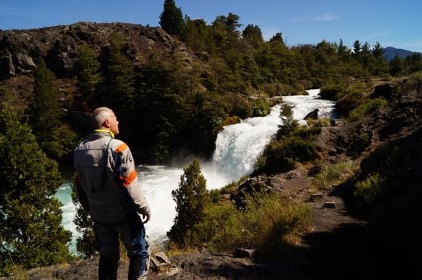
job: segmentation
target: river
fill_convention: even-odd
[[[268,116],[251,118],[243,120],[239,123],[227,126],[218,134],[216,142],[216,150],[211,161],[200,162],[201,171],[207,181],[207,189],[218,189],[238,180],[242,177],[251,173],[257,159],[276,132],[281,123],[280,112],[281,104],[271,107],[271,111]],[[152,246],[162,246],[167,240],[166,234],[173,224],[173,220],[176,214],[175,205],[170,192],[178,187],[184,166],[176,167],[139,165],[137,169],[139,182],[150,205],[152,214],[151,220],[146,225],[147,235]],[[283,102],[293,106],[293,117],[301,122],[306,115],[315,109],[319,109],[319,117],[332,117],[334,109],[334,102],[320,99],[318,89],[307,90],[308,95],[296,96],[283,96]],[[63,226],[72,232],[73,236],[70,246],[72,252],[76,252],[75,241],[80,234],[76,229],[73,220],[76,211],[71,199],[71,190],[70,183],[68,182],[59,187],[56,196],[63,204]]]

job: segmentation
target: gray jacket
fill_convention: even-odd
[[[150,208],[148,203],[141,191],[137,178],[137,174],[133,157],[129,148],[123,141],[117,139],[113,139],[110,133],[102,131],[92,133],[87,139],[79,144],[74,152],[75,183],[79,200],[83,206],[89,213],[94,222],[103,223],[118,223],[122,222],[126,219],[128,211],[136,211],[141,214],[150,215]]]

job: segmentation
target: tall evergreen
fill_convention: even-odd
[[[184,169],[184,173],[181,177],[178,189],[172,191],[172,196],[176,203],[176,215],[173,226],[167,234],[171,242],[181,247],[187,247],[194,244],[196,234],[195,227],[201,220],[204,216],[204,211],[206,206],[210,201],[209,193],[206,188],[206,180],[201,172],[198,160],[194,159],[192,163],[188,167]]]
[[[43,59],[41,59],[34,73],[34,80],[33,99],[29,106],[30,112],[30,123],[39,143],[45,148],[43,143],[51,142],[51,133],[55,127],[59,126],[61,122],[62,111],[60,110],[59,95],[56,78],[54,73],[48,69]]]
[[[51,158],[58,160],[62,160],[66,156],[70,154],[74,147],[76,138],[75,132],[66,125],[62,119],[64,111],[60,102],[61,97],[57,85],[57,81],[54,73],[47,68],[44,60],[40,60],[37,68],[34,73],[34,83],[33,96],[29,106],[29,123],[36,138],[43,151]]]
[[[110,44],[105,50],[103,54],[105,63],[104,72],[104,80],[101,97],[96,100],[102,105],[108,106],[113,108],[117,115],[123,116],[122,112],[127,112],[133,105],[134,83],[134,67],[132,62],[126,54],[127,52],[127,46],[123,38],[117,33],[111,33]]]
[[[90,108],[95,102],[96,96],[98,89],[99,84],[102,82],[103,78],[101,74],[101,65],[96,56],[95,52],[87,45],[82,45],[81,50],[80,48],[78,59],[76,63],[77,75],[77,83],[79,90],[80,95],[80,99],[85,100]]]
[[[244,30],[243,29],[242,35],[245,40],[251,43],[254,47],[258,47],[260,45],[264,42],[262,32],[260,28],[258,26],[249,24],[249,26],[248,24]]]
[[[185,23],[183,19],[183,15],[181,9],[182,8],[177,8],[174,0],[165,0],[164,3],[164,9],[160,16],[160,21],[159,23],[162,29],[166,31],[168,33],[172,35],[182,35],[183,32],[185,27]]]
[[[62,218],[61,203],[53,196],[56,190],[63,182],[56,162],[48,158],[39,146],[29,126],[19,122],[16,114],[9,109],[1,109],[0,114],[0,180],[1,184],[0,191],[0,275],[8,275],[16,266],[28,269],[36,267],[52,265],[69,261],[71,257],[67,246],[71,239],[71,233],[61,226]]]

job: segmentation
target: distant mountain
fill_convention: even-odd
[[[397,55],[402,58],[404,58],[412,55],[414,52],[407,50],[395,48],[390,46],[391,47],[386,47],[384,51],[384,57],[388,60],[386,61],[391,61]]]

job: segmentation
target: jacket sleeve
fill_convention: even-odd
[[[149,206],[148,202],[144,196],[138,183],[137,176],[137,172],[135,168],[135,163],[133,157],[129,148],[124,142],[120,142],[118,146],[114,149],[114,153],[116,157],[115,162],[118,179],[121,183],[122,186],[126,189],[129,196],[134,203],[138,213],[149,216],[151,215]]]
[[[76,192],[77,197],[78,199],[85,211],[89,212],[89,205],[86,193],[85,192],[80,185],[79,182],[77,175],[75,175],[74,180],[74,185]]]

